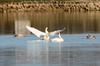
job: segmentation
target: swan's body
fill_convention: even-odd
[[[97,36],[93,36],[91,35],[89,33],[87,37],[86,35],[86,39],[95,39],[96,37]]]
[[[43,32],[33,27],[27,26],[25,27],[31,32],[38,37],[42,37],[41,36],[43,37],[42,40],[49,40],[49,37],[52,36],[53,36],[59,32],[63,32],[61,31],[65,30],[65,27],[63,30],[59,30],[51,32],[48,32],[48,28],[46,26],[45,32]]]
[[[53,42],[63,42],[64,41],[61,36],[59,31],[58,36],[58,38],[54,38],[50,40]]]

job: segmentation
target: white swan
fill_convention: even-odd
[[[53,42],[63,42],[64,41],[60,34],[60,32],[58,32],[58,38],[54,38],[50,40]]]
[[[33,27],[31,27],[27,25],[26,26],[27,29],[38,37],[42,37],[40,36],[44,37],[41,39],[45,40],[49,40],[49,37],[52,36],[53,36],[59,32],[61,32],[65,30],[65,27],[64,29],[51,32],[48,32],[48,27],[46,27],[45,32],[43,32]]]

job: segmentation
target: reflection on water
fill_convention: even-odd
[[[100,24],[99,20],[100,22],[99,15],[100,17],[100,12],[82,12],[84,13],[76,12],[69,13],[67,12],[10,12],[8,13],[0,13],[0,34],[9,34],[13,32],[16,32],[16,25],[18,29],[18,27],[24,27],[25,22],[28,22],[25,24],[29,23],[27,24],[30,25],[40,30],[44,31],[45,27],[47,26],[49,27],[49,31],[51,31],[64,28],[65,27],[68,29],[63,33],[70,33],[68,34],[73,33],[99,33],[100,31],[100,26],[99,22]],[[25,29],[23,30],[27,32]],[[18,23],[16,22],[17,20],[18,22]],[[20,28],[19,31],[20,33]]]
[[[15,34],[24,34],[24,35],[28,33],[27,29],[25,28],[27,24],[28,25],[30,26],[30,21],[26,20],[22,21],[24,20],[16,20],[15,23]]]
[[[30,43],[29,39],[28,37],[26,43],[21,45],[21,44],[9,46],[3,46],[3,48],[1,44],[0,51],[0,66],[98,66],[100,65],[99,61],[100,63],[100,45],[96,44],[97,45],[87,45],[89,46],[85,45],[75,46],[70,46],[70,44],[66,42],[67,43],[61,42],[63,43],[55,43],[51,42],[39,41],[40,42],[36,41],[31,41]],[[21,38],[17,38],[18,42],[20,39]],[[12,40],[16,40],[15,38]],[[24,38],[22,41],[25,40]],[[76,42],[75,44],[77,45]],[[82,38],[81,40],[83,40]],[[71,41],[73,41],[72,39]],[[20,41],[19,43],[21,43]]]

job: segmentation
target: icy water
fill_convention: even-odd
[[[9,13],[0,13],[0,66],[100,66],[100,33],[99,35],[100,29],[100,23],[99,25],[100,18],[99,20],[100,13],[98,12],[91,12],[77,13],[57,12],[50,13],[46,12],[38,12],[34,13],[26,12],[22,12],[16,13],[11,12]],[[66,29],[65,31],[61,33],[61,35],[64,40],[64,42],[59,42],[61,43],[56,42],[52,42],[48,41],[38,40],[41,38],[39,38],[34,35],[30,34],[26,28],[25,29],[25,25],[29,25],[38,29],[42,31],[44,31],[45,27],[48,26],[50,32],[58,29],[61,29],[65,27]],[[92,35],[96,36],[96,39],[88,39],[84,38],[86,37],[89,32]],[[13,33],[17,34],[20,33],[24,34],[26,36],[22,37],[15,37]],[[57,37],[57,35],[56,34],[54,37],[50,37],[53,38]]]

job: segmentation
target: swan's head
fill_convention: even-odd
[[[46,31],[48,28],[49,27],[46,27]]]
[[[65,26],[63,30],[67,29],[65,28]]]

